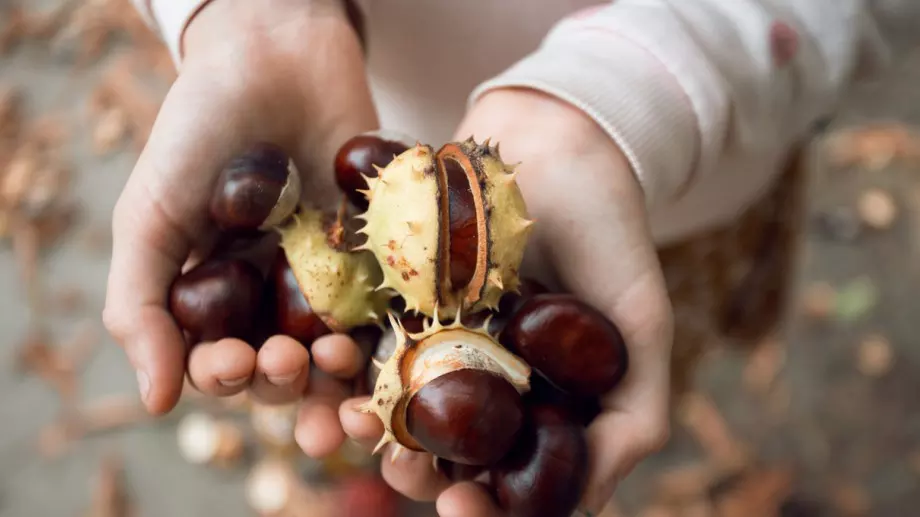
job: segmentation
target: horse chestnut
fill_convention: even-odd
[[[528,408],[527,420],[515,447],[501,463],[491,470],[490,477],[499,505],[513,517],[569,516],[576,509],[586,485],[588,454],[586,438],[582,427],[570,419],[566,412],[552,405],[539,405]]]
[[[460,482],[473,480],[485,471],[485,467],[481,466],[466,465],[457,463],[441,458],[436,457],[435,464],[436,470],[444,475],[448,479],[453,482]]]
[[[372,252],[380,265],[384,279],[379,288],[393,290],[404,299],[406,308],[430,317],[452,318],[458,313],[468,313],[495,309],[504,293],[517,290],[520,283],[518,273],[532,225],[522,195],[515,179],[514,167],[501,161],[497,145],[493,147],[487,142],[479,144],[470,139],[463,142],[451,142],[436,150],[430,146],[420,144],[400,154],[373,178],[367,178],[368,210],[358,217],[367,223],[360,231],[368,237],[363,248]]]
[[[409,401],[406,411],[408,432],[422,447],[436,456],[457,463],[468,465],[490,465],[499,461],[510,449],[523,421],[524,410],[521,397],[516,388],[501,376],[488,371],[472,369],[461,369],[440,376],[425,384]]]
[[[391,313],[393,345],[381,344],[376,355],[381,358],[388,355],[380,349],[394,349],[385,362],[375,357],[374,366],[378,371],[371,400],[356,409],[362,412],[376,414],[382,422],[385,432],[375,451],[390,443],[415,451],[427,451],[447,460],[468,465],[487,465],[495,462],[507,453],[523,421],[522,394],[529,390],[530,367],[503,348],[483,329],[468,329],[458,319],[446,327],[437,319],[424,322],[422,333],[408,333]]]
[[[578,396],[597,396],[608,392],[618,384],[627,370],[628,358],[625,343],[617,327],[602,314],[591,306],[568,294],[542,294],[532,298],[523,305],[503,330],[500,340],[505,347],[519,355],[533,368],[541,373],[562,390]]]
[[[364,177],[377,177],[377,167],[384,167],[392,161],[395,155],[401,154],[413,144],[404,137],[395,133],[380,131],[373,131],[356,136],[345,142],[340,148],[335,158],[334,167],[336,183],[354,206],[366,210],[369,203],[362,192],[369,187]]]
[[[212,341],[228,337],[246,339],[253,326],[262,293],[263,280],[260,271],[253,265],[241,259],[226,259],[206,261],[190,270],[175,280],[170,290],[169,307],[178,324],[191,335],[195,341]]]
[[[488,319],[487,331],[492,335],[496,336],[500,335],[504,328],[519,308],[528,300],[535,295],[550,292],[543,285],[531,279],[523,278],[518,292],[508,292],[503,295],[499,303],[497,311],[485,310],[462,314],[462,321],[464,325],[471,328],[485,326]]]
[[[301,342],[304,346],[308,346],[318,338],[331,332],[320,317],[315,313],[306,299],[288,262],[284,253],[278,253],[270,273],[274,291],[274,303],[277,331]]]
[[[600,401],[598,397],[583,397],[564,392],[556,387],[541,374],[533,374],[531,378],[531,389],[524,397],[524,403],[528,405],[540,405],[551,404],[569,413],[574,420],[585,426],[589,426],[601,412]]]
[[[213,221],[224,231],[245,236],[258,233],[280,224],[293,213],[300,199],[300,177],[290,164],[287,154],[280,148],[271,144],[259,144],[244,154],[233,159],[221,173],[210,202],[210,214]]]
[[[470,283],[477,268],[478,250],[479,240],[476,207],[469,179],[460,163],[452,159],[443,160],[445,170],[448,198],[448,212],[449,228],[448,232],[449,246],[449,273],[452,289],[461,289]]]

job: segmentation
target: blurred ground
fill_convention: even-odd
[[[650,514],[649,501],[677,500],[682,512],[653,515],[708,515],[709,461],[727,447],[738,445],[765,465],[750,477],[720,481],[717,492],[762,491],[764,500],[783,499],[792,491],[800,504],[784,515],[913,516],[920,505],[920,353],[914,334],[920,302],[920,186],[920,140],[895,125],[839,139],[840,131],[880,119],[920,125],[920,52],[882,82],[859,88],[827,131],[837,136],[829,154],[817,146],[807,162],[812,179],[806,242],[800,257],[801,270],[785,333],[748,351],[713,350],[698,371],[698,389],[675,416],[673,439],[667,450],[642,465],[622,486],[616,499],[623,515]],[[30,139],[48,139],[61,160],[44,166],[72,172],[67,185],[54,173],[62,198],[74,200],[78,213],[62,237],[43,251],[36,275],[44,294],[43,322],[35,321],[29,309],[22,259],[13,252],[32,249],[28,233],[0,220],[0,432],[0,517],[79,515],[91,502],[91,490],[107,450],[124,454],[128,490],[141,515],[193,516],[219,514],[229,517],[251,515],[241,490],[246,469],[217,470],[188,465],[176,447],[175,417],[88,439],[54,459],[36,453],[40,431],[58,417],[59,398],[45,381],[18,372],[18,352],[33,326],[44,322],[53,334],[52,343],[98,342],[78,380],[85,401],[119,392],[132,400],[136,385],[123,355],[105,335],[99,322],[107,271],[109,216],[170,75],[170,63],[136,23],[101,18],[103,12],[126,17],[124,10],[102,10],[107,2],[85,3],[82,21],[47,43],[54,19],[18,16],[0,5],[0,86],[0,129],[4,116],[4,87],[18,90]],[[31,10],[56,2],[29,2]],[[11,162],[0,160],[8,175]]]

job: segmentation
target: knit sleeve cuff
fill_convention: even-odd
[[[648,205],[653,205],[678,195],[687,185],[699,159],[700,139],[699,125],[693,105],[681,85],[659,58],[642,46],[616,32],[600,27],[574,27],[564,22],[550,33],[539,49],[496,77],[478,86],[469,98],[471,103],[490,90],[511,87],[531,88],[556,97],[575,106],[596,122],[617,144],[629,160],[645,193]]]
[[[149,5],[149,12],[157,27],[162,39],[169,51],[176,66],[180,66],[183,56],[183,49],[182,42],[184,33],[189,24],[194,18],[211,0],[146,0]],[[142,2],[145,0],[133,0]]]

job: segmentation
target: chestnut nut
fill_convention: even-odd
[[[437,377],[420,389],[407,405],[407,429],[414,439],[424,448],[439,458],[466,465],[490,465],[499,461],[509,450],[523,422],[524,409],[520,394],[511,384],[499,375],[484,370],[460,369]]]
[[[236,234],[247,235],[257,234],[281,223],[293,212],[300,199],[300,180],[296,171],[290,166],[287,154],[280,147],[264,143],[256,146],[244,154],[233,159],[221,173],[209,205],[211,218],[222,230]]]
[[[575,395],[586,396],[597,396],[608,392],[616,386],[625,374],[628,364],[627,348],[617,327],[595,308],[569,294],[541,294],[531,298],[522,306],[503,330],[500,340],[504,346],[521,357],[533,368],[541,373],[562,390]]]
[[[527,420],[515,447],[503,461],[490,471],[490,479],[500,506],[513,517],[569,516],[576,509],[586,485],[588,470],[588,454],[586,438],[582,427],[568,418],[568,414],[557,407],[549,405],[540,405],[528,408]]]
[[[263,281],[260,271],[253,265],[241,259],[218,259],[204,262],[177,278],[170,289],[169,308],[180,327],[189,333],[195,341],[213,341],[228,337],[247,339],[252,329],[261,298]]]
[[[355,207],[366,210],[369,203],[361,191],[367,189],[368,185],[363,176],[370,177],[377,177],[377,171],[374,167],[386,167],[393,159],[394,155],[398,155],[407,150],[412,144],[405,136],[386,131],[372,131],[355,136],[344,143],[340,148],[335,158],[334,165],[336,183]]]
[[[296,339],[304,346],[308,346],[318,338],[331,332],[319,315],[314,312],[302,291],[284,253],[278,253],[270,273],[274,291],[274,298],[276,325],[278,332]]]

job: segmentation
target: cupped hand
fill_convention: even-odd
[[[621,331],[629,348],[630,368],[620,385],[602,399],[602,412],[587,429],[589,449],[589,481],[580,509],[597,514],[611,497],[617,484],[641,460],[664,445],[668,437],[669,356],[672,336],[672,312],[648,227],[642,190],[622,152],[594,122],[570,105],[530,90],[497,90],[482,97],[470,111],[455,136],[461,140],[473,135],[478,142],[488,138],[501,143],[502,158],[508,163],[521,162],[517,177],[535,225],[524,266],[528,273],[573,294],[602,311]],[[411,499],[435,501],[441,517],[480,517],[504,515],[486,491],[475,483],[453,484],[433,469],[431,455],[402,451],[395,462],[382,461],[383,475],[390,485]],[[354,412],[354,407],[367,399],[347,400],[340,409],[340,419],[349,436],[371,447],[383,432],[377,417]]]
[[[341,335],[326,336],[313,344],[315,363],[328,368],[325,376],[311,374],[310,354],[299,342],[279,335],[263,343],[259,351],[237,338],[205,343],[188,343],[167,308],[169,286],[182,271],[208,255],[219,235],[208,216],[209,199],[223,165],[260,142],[271,142],[285,149],[301,173],[306,198],[316,203],[338,201],[331,168],[337,147],[353,135],[378,126],[366,81],[362,50],[338,0],[256,2],[225,0],[209,4],[191,23],[184,38],[185,51],[181,71],[163,103],[149,139],[115,207],[112,225],[114,244],[103,319],[106,326],[125,351],[136,373],[143,401],[152,414],[168,413],[178,401],[186,374],[196,388],[207,394],[225,397],[249,388],[260,399],[275,403],[300,399],[305,390],[315,389],[319,395],[303,407],[301,418],[322,422],[333,431],[303,438],[304,449],[323,455],[343,440],[335,409],[346,395],[335,383],[337,374],[350,374],[359,353],[354,342]]]

